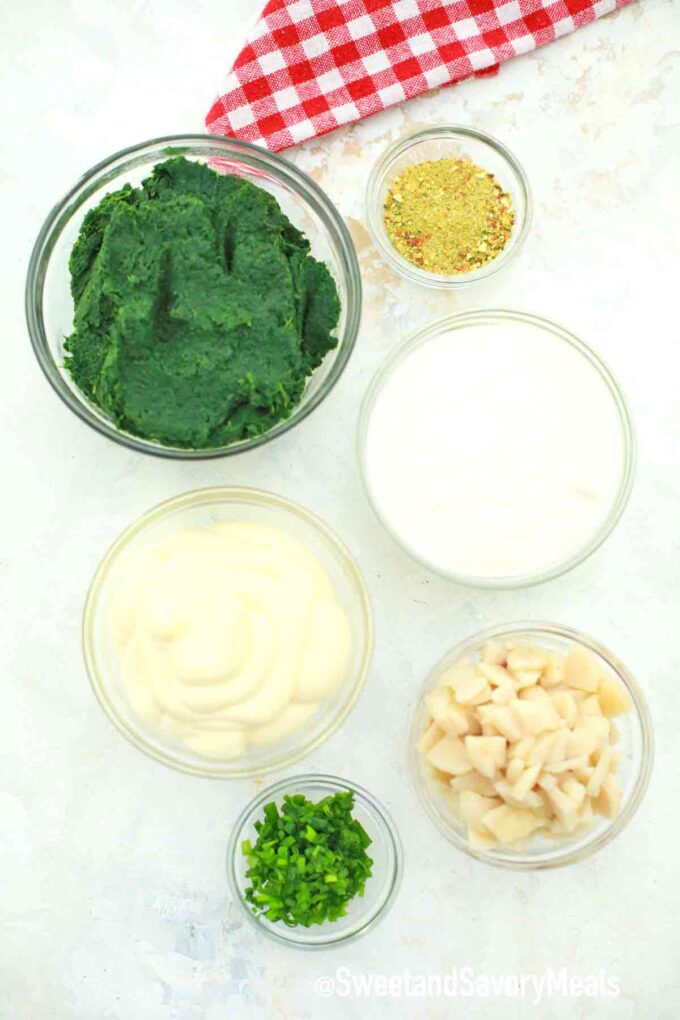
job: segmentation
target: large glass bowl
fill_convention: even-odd
[[[88,675],[101,707],[125,737],[139,750],[176,769],[202,776],[220,778],[253,776],[292,764],[324,742],[335,732],[356,702],[366,676],[372,652],[373,636],[372,616],[367,590],[355,561],[333,532],[309,511],[278,496],[252,488],[216,487],[186,493],[158,505],[127,528],[108,550],[96,572],[86,600],[83,623],[83,648]],[[202,756],[139,717],[133,710],[120,670],[111,612],[121,583],[134,568],[140,553],[177,530],[204,526],[219,520],[244,520],[282,529],[302,543],[321,563],[334,587],[338,602],[348,616],[352,638],[351,658],[345,681],[306,723],[279,742],[251,749],[237,759],[223,760]]]
[[[414,282],[433,288],[456,289],[484,280],[506,266],[518,253],[528,234],[532,216],[532,204],[529,184],[523,168],[511,152],[493,136],[472,128],[461,126],[436,126],[410,134],[399,140],[382,154],[372,170],[367,187],[366,213],[369,230],[382,257],[396,272]],[[494,175],[504,190],[510,194],[515,212],[515,220],[510,238],[498,256],[480,268],[467,273],[446,275],[427,271],[404,258],[393,245],[385,229],[384,216],[385,201],[395,179],[411,165],[440,159],[463,159],[470,160]]]
[[[635,473],[636,451],[634,427],[627,401],[615,377],[596,352],[577,336],[559,324],[539,316],[511,309],[490,309],[451,315],[427,324],[408,337],[391,352],[379,368],[368,387],[361,410],[358,431],[358,453],[361,474],[367,496],[378,519],[399,546],[424,567],[461,584],[480,588],[509,589],[531,586],[562,575],[588,558],[607,538],[620,519],[629,499]],[[606,514],[595,522],[592,532],[578,546],[548,562],[542,568],[519,574],[505,574],[500,576],[474,575],[447,567],[426,556],[404,535],[395,527],[373,483],[368,465],[367,446],[372,413],[383,389],[396,369],[418,348],[447,331],[504,324],[521,324],[536,330],[549,342],[568,345],[583,358],[601,381],[603,391],[612,402],[619,422],[621,449],[618,478]],[[470,436],[460,436],[460,443],[475,441]]]
[[[233,897],[241,906],[248,920],[262,933],[282,944],[300,949],[320,949],[344,946],[372,930],[384,917],[396,898],[401,882],[403,866],[401,842],[395,825],[385,808],[367,791],[353,782],[328,775],[312,775],[291,777],[263,790],[246,806],[232,829],[226,860],[228,882]],[[367,852],[374,862],[372,876],[367,880],[364,895],[355,897],[348,906],[346,916],[335,921],[309,927],[288,927],[282,922],[269,922],[261,915],[255,915],[245,898],[247,861],[241,850],[242,841],[249,838],[253,845],[258,837],[253,823],[262,817],[264,805],[272,801],[280,804],[284,795],[302,794],[314,802],[348,789],[355,793],[353,815],[365,829],[372,841]]]
[[[344,221],[325,193],[305,174],[284,159],[245,142],[199,135],[163,137],[127,148],[106,159],[87,172],[49,213],[35,244],[29,266],[26,288],[26,314],[32,344],[43,372],[59,396],[74,413],[100,433],[132,449],[161,456],[190,459],[229,455],[263,444],[293,427],[319,405],[342,375],[357,338],[361,308],[361,280],[354,246]],[[177,154],[242,177],[272,193],[290,219],[309,238],[314,256],[326,263],[336,283],[341,305],[337,344],[309,380],[301,401],[288,418],[276,424],[266,433],[222,447],[199,449],[184,449],[165,445],[122,431],[79,390],[64,367],[63,341],[72,331],[73,311],[68,260],[86,213],[100,202],[104,195],[129,183],[137,187],[157,163]]]
[[[411,771],[419,799],[430,819],[452,844],[469,855],[487,863],[516,870],[547,869],[574,863],[588,857],[613,840],[628,824],[639,807],[648,785],[654,759],[654,745],[651,718],[642,690],[632,675],[614,654],[595,640],[576,630],[553,623],[533,621],[498,626],[475,635],[457,645],[437,663],[419,693],[409,732],[409,756]],[[530,839],[520,849],[502,848],[479,850],[470,847],[463,824],[453,816],[429,775],[423,758],[416,747],[426,720],[425,696],[437,685],[442,674],[455,663],[467,657],[474,665],[485,642],[490,641],[501,643],[511,638],[563,653],[572,645],[580,645],[592,653],[603,671],[615,677],[629,693],[632,703],[631,711],[615,718],[619,738],[615,748],[622,755],[617,774],[623,785],[623,799],[620,814],[611,820],[596,815],[590,826],[570,837],[550,838],[540,836]]]

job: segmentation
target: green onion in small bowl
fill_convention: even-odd
[[[227,872],[231,892],[251,923],[275,940],[298,948],[322,948],[346,943],[360,937],[376,925],[394,901],[402,876],[402,852],[398,833],[386,810],[366,791],[355,784],[331,776],[307,775],[284,780],[263,790],[242,812],[232,831],[227,854]]]

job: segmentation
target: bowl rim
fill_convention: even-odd
[[[353,709],[363,689],[372,659],[374,644],[374,625],[370,596],[363,576],[353,555],[330,527],[320,518],[305,507],[272,492],[244,486],[216,486],[189,491],[165,500],[151,508],[126,527],[109,546],[99,562],[88,588],[82,613],[81,642],[86,672],[97,702],[118,731],[139,751],[169,767],[182,772],[211,779],[239,779],[260,776],[292,765],[318,748],[338,730]],[[275,757],[265,765],[234,767],[234,762],[205,759],[205,765],[182,761],[145,735],[132,728],[118,713],[107,692],[107,686],[98,669],[94,632],[101,593],[113,564],[139,534],[162,519],[172,517],[177,511],[205,503],[235,504],[249,502],[276,509],[297,517],[315,530],[345,570],[355,591],[364,631],[361,660],[346,698],[337,714],[333,716],[313,740],[304,741],[294,751],[282,757]]]
[[[506,145],[491,134],[469,126],[456,124],[433,126],[408,133],[389,146],[375,162],[369,176],[365,197],[366,219],[372,239],[382,257],[399,275],[416,283],[435,289],[454,289],[467,287],[486,279],[502,269],[519,253],[527,238],[533,218],[533,200],[528,177],[522,165]],[[398,253],[387,237],[384,227],[379,191],[385,176],[396,159],[411,148],[423,142],[438,139],[473,139],[495,150],[509,168],[523,197],[524,214],[518,231],[498,256],[479,269],[466,274],[446,275],[427,272],[414,265]]]
[[[462,585],[481,589],[508,590],[533,586],[561,576],[585,561],[603,544],[619,521],[628,503],[634,481],[637,455],[635,430],[629,404],[616,378],[607,364],[593,348],[561,324],[545,317],[524,311],[501,307],[456,313],[436,319],[408,334],[380,364],[368,386],[361,405],[357,435],[359,465],[364,491],[376,517],[399,548],[427,570]],[[367,444],[371,415],[383,386],[396,369],[414,350],[448,330],[499,322],[508,321],[528,324],[551,333],[556,339],[564,341],[588,361],[606,385],[618,414],[623,445],[620,482],[608,513],[591,537],[569,556],[537,571],[505,577],[468,575],[444,568],[415,551],[393,528],[380,509],[370,481],[367,460]]]
[[[229,888],[234,901],[238,903],[249,922],[254,928],[280,944],[296,949],[315,951],[347,945],[363,936],[376,927],[393,906],[401,885],[404,867],[402,842],[396,825],[390,813],[379,800],[363,786],[335,775],[324,773],[305,773],[283,779],[259,792],[243,807],[232,827],[226,851],[225,865]],[[254,914],[245,900],[235,874],[235,862],[239,853],[243,830],[254,813],[266,803],[273,799],[280,800],[285,793],[295,793],[298,786],[316,787],[329,793],[350,790],[357,794],[357,800],[366,802],[373,810],[379,819],[383,828],[391,869],[389,888],[374,910],[360,926],[347,934],[338,937],[320,938],[313,942],[296,940],[292,934],[296,930],[262,921]],[[322,926],[314,926],[320,931]]]
[[[309,416],[332,390],[343,374],[358,338],[362,307],[362,283],[357,254],[348,227],[334,203],[311,177],[282,156],[250,143],[233,138],[198,133],[161,136],[125,147],[91,166],[50,210],[35,240],[28,265],[24,295],[25,316],[32,347],[43,374],[64,404],[86,424],[100,434],[129,449],[167,459],[202,460],[235,455],[265,444],[283,434]],[[95,413],[85,396],[75,392],[64,380],[63,372],[52,355],[44,320],[43,309],[46,274],[54,247],[64,227],[85,201],[108,183],[113,184],[121,175],[112,173],[116,164],[138,158],[134,165],[142,165],[145,152],[150,157],[158,147],[175,150],[165,155],[184,155],[197,145],[212,149],[216,158],[236,155],[242,163],[255,169],[265,166],[269,173],[304,199],[332,238],[341,265],[347,292],[345,307],[346,320],[342,337],[338,337],[335,360],[326,379],[304,407],[297,405],[290,417],[283,419],[263,434],[221,447],[194,450],[162,445],[119,429],[111,422]],[[112,174],[107,178],[101,179],[108,169]]]
[[[570,865],[586,859],[617,837],[627,826],[637,812],[649,785],[655,757],[655,743],[652,721],[646,697],[639,683],[618,657],[606,646],[578,629],[545,620],[527,620],[500,624],[480,631],[460,641],[445,653],[429,671],[419,690],[408,725],[408,768],[417,797],[426,814],[443,836],[459,850],[485,864],[517,871],[545,870]],[[579,848],[571,849],[565,839],[564,849],[531,858],[500,850],[480,850],[470,847],[465,837],[454,830],[434,808],[425,788],[425,782],[420,776],[418,752],[416,747],[422,702],[435,680],[450,663],[479,649],[483,643],[506,637],[543,635],[579,644],[605,661],[630,694],[634,713],[640,728],[640,757],[630,796],[619,815],[612,819],[602,832]]]

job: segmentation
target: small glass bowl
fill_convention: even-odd
[[[227,876],[232,896],[241,906],[250,923],[259,931],[278,942],[294,948],[319,949],[343,946],[363,936],[382,920],[394,902],[401,883],[403,864],[401,841],[394,823],[386,809],[366,790],[354,783],[329,775],[309,774],[282,780],[258,794],[244,809],[233,827],[229,841],[226,859]],[[317,800],[349,790],[355,793],[354,815],[373,840],[367,851],[374,862],[372,877],[367,880],[364,895],[355,897],[348,906],[346,916],[335,921],[309,927],[289,927],[281,922],[271,923],[261,916],[254,914],[244,895],[248,882],[246,875],[246,859],[240,850],[243,839],[250,839],[253,844],[258,837],[253,824],[261,817],[264,805],[274,800],[280,803],[284,795],[302,794],[311,800]]]
[[[127,528],[117,539],[99,564],[88,593],[83,616],[83,649],[88,675],[99,703],[112,722],[135,747],[159,761],[181,771],[212,778],[249,777],[288,766],[321,745],[337,730],[356,702],[367,674],[373,647],[373,623],[368,593],[356,562],[335,534],[318,518],[305,509],[272,493],[241,487],[216,487],[186,493],[156,506]],[[181,742],[170,738],[134,713],[121,674],[112,623],[112,610],[121,580],[127,576],[142,551],[177,530],[204,526],[219,520],[246,520],[282,529],[302,543],[319,560],[333,584],[339,603],[348,615],[352,636],[352,657],[345,681],[305,724],[277,743],[250,749],[243,756],[229,761],[200,755]]]
[[[430,287],[448,289],[463,287],[487,278],[500,270],[516,255],[527,236],[532,216],[531,192],[525,172],[514,156],[501,142],[486,133],[464,126],[439,126],[416,132],[403,138],[386,150],[376,163],[369,178],[366,201],[366,211],[368,226],[376,246],[387,263],[405,278]],[[430,160],[467,158],[494,175],[504,190],[510,194],[515,212],[515,219],[511,236],[502,252],[483,267],[465,274],[443,275],[426,271],[405,259],[393,246],[385,230],[384,211],[385,200],[395,178],[411,165]]]
[[[383,362],[368,386],[361,409],[358,430],[358,452],[360,469],[365,491],[378,519],[400,548],[424,567],[459,584],[480,588],[507,590],[535,585],[562,575],[581,563],[596,551],[610,534],[620,519],[628,502],[635,474],[636,446],[632,417],[625,397],[617,381],[606,364],[585,342],[559,324],[536,315],[509,309],[490,309],[456,314],[430,323],[404,339]],[[600,377],[608,390],[620,420],[622,449],[620,480],[608,513],[588,539],[564,559],[559,559],[540,570],[520,575],[488,576],[474,576],[449,570],[426,558],[410,545],[392,526],[381,507],[372,485],[367,463],[367,443],[371,414],[382,389],[398,366],[418,347],[445,332],[455,329],[503,323],[524,323],[543,332],[551,339],[563,342],[576,350]]]
[[[425,811],[444,836],[460,850],[481,861],[501,867],[517,870],[546,869],[572,864],[589,857],[621,833],[638,809],[649,783],[654,757],[654,744],[651,718],[642,690],[625,666],[605,647],[579,631],[550,622],[530,621],[498,626],[481,632],[458,644],[437,663],[421,689],[411,723],[408,740],[410,768],[419,799]],[[629,693],[632,701],[632,711],[615,719],[620,738],[615,746],[622,756],[617,772],[624,788],[621,812],[611,820],[596,815],[591,825],[583,831],[562,839],[543,837],[530,838],[521,849],[504,848],[480,850],[469,847],[464,826],[450,812],[435,789],[417,745],[426,719],[424,698],[437,684],[442,673],[461,659],[468,658],[474,663],[485,641],[503,642],[511,637],[563,653],[573,644],[581,645],[594,654],[603,670],[615,676]]]
[[[86,172],[49,214],[37,238],[30,261],[26,286],[26,317],[32,345],[45,376],[65,404],[87,424],[109,438],[135,450],[170,458],[191,459],[211,458],[238,453],[260,445],[289,430],[316,408],[339,380],[357,339],[361,310],[361,279],[356,254],[348,229],[334,205],[314,181],[283,158],[246,142],[200,135],[162,137],[121,150]],[[164,445],[121,430],[79,390],[64,367],[64,339],[72,332],[73,310],[68,263],[71,252],[85,216],[107,194],[129,183],[138,187],[157,162],[179,155],[244,178],[272,193],[293,223],[308,236],[315,257],[326,263],[337,285],[341,307],[337,331],[338,343],[308,381],[304,394],[290,415],[263,434],[221,447],[188,449]]]

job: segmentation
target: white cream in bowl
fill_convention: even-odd
[[[280,529],[255,522],[224,520],[202,527],[177,531],[144,550],[118,592],[112,614],[121,674],[134,711],[167,735],[182,742],[203,756],[230,759],[241,756],[248,748],[274,743],[304,724],[347,678],[352,645],[349,621],[319,560],[297,540]]]
[[[627,454],[621,407],[603,369],[579,342],[539,319],[506,313],[479,314],[443,321],[441,331],[426,331],[392,360],[373,389],[365,415],[364,472],[370,497],[379,516],[407,551],[436,570],[459,579],[502,584],[539,576],[579,555],[606,526],[623,488]]]

